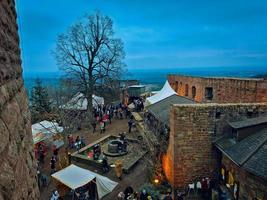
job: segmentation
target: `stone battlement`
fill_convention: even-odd
[[[203,103],[240,103],[263,102],[267,102],[267,80],[262,79],[248,78],[212,77],[198,77],[179,75],[168,75],[168,80],[172,88],[176,91],[178,95],[187,97],[193,99],[198,102]]]

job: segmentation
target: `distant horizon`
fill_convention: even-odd
[[[129,72],[140,71],[156,71],[154,72],[161,71],[173,71],[177,70],[178,72],[181,71],[181,73],[185,71],[194,71],[199,72],[209,70],[207,71],[212,71],[216,72],[224,70],[224,69],[228,71],[225,72],[229,72],[229,70],[233,72],[237,72],[241,69],[246,72],[250,71],[257,73],[267,73],[267,66],[224,66],[208,67],[204,67],[198,66],[196,67],[167,67],[163,68],[159,67],[146,67],[140,68],[142,67],[131,68],[127,68],[125,69]],[[23,76],[29,77],[43,75],[52,75],[59,76],[64,75],[64,71],[57,69],[59,70],[51,71],[23,71]]]

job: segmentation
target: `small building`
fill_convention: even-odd
[[[267,199],[267,115],[258,117],[229,123],[232,129],[232,133],[219,139],[215,143],[215,145],[221,153],[221,163],[220,176],[221,182],[227,189],[233,197],[235,199]]]
[[[138,80],[131,79],[133,80],[130,79],[128,80],[122,80],[118,81],[120,82],[120,86],[123,90],[123,88],[128,88],[130,86],[135,85],[139,85],[140,84]]]
[[[143,94],[146,90],[146,86],[144,85],[133,85],[129,86],[127,90],[128,90],[128,95],[131,97],[140,97],[142,93]]]

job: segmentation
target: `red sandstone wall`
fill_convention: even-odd
[[[222,164],[225,166],[226,170],[231,172],[233,174],[234,180],[239,182],[240,186],[239,191],[239,199],[242,200],[252,199],[256,197],[260,199],[267,199],[267,182],[249,173],[243,169],[234,164],[230,159],[224,156],[223,156],[222,160]]]
[[[217,163],[216,155],[212,145],[212,141],[223,134],[229,133],[229,127],[226,121],[235,121],[247,118],[249,112],[253,116],[257,116],[263,113],[267,113],[267,103],[261,103],[259,104],[212,104],[178,105],[174,105],[171,110],[170,119],[170,141],[167,153],[165,157],[169,160],[170,163],[163,163],[167,166],[174,167],[169,171],[165,171],[167,178],[174,187],[181,187],[185,188],[188,184],[197,179],[208,176],[211,177],[216,169]],[[215,114],[220,113],[219,117]],[[165,166],[163,170],[167,170]]]
[[[186,76],[176,75],[169,75],[168,80],[173,89],[181,96],[186,96],[186,85],[188,85],[188,97],[192,99],[192,87],[195,86],[196,88],[196,95],[194,99],[199,102],[229,103],[236,103],[240,102],[244,103],[261,102],[267,102],[267,80],[257,79],[245,79],[223,78],[203,78]],[[212,101],[206,100],[205,97],[205,87],[213,87],[213,97]]]
[[[15,4],[13,0],[0,0],[0,156],[1,160],[0,165],[0,200],[16,200],[20,199],[31,200],[39,200],[39,192],[36,179],[36,165],[33,152],[33,145],[31,129],[30,115],[28,107],[28,101],[26,92],[23,85],[21,64],[19,44],[19,39],[17,31]]]

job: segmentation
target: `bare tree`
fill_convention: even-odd
[[[108,16],[104,16],[97,12],[95,14],[87,16],[82,20],[69,28],[67,32],[59,36],[56,48],[54,52],[58,64],[66,73],[66,75],[73,79],[73,82],[79,91],[83,92],[88,101],[87,110],[88,111],[87,116],[90,119],[92,111],[92,96],[95,92],[96,88],[109,78],[117,78],[122,72],[124,65],[122,61],[124,57],[123,42],[119,39],[114,37],[113,26],[113,22]]]

